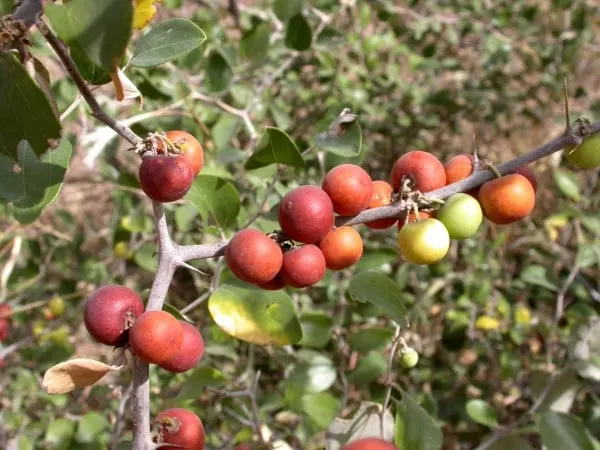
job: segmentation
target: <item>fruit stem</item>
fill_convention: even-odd
[[[494,164],[490,162],[486,162],[485,165],[490,171],[492,171],[497,178],[501,178],[503,176],[495,166]]]

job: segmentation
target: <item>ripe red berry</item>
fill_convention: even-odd
[[[0,305],[0,319],[8,319],[11,317],[12,313],[12,308],[9,304],[3,303],[1,304]]]
[[[395,445],[387,441],[377,438],[363,438],[346,445],[341,450],[399,450]]]
[[[366,209],[370,202],[373,188],[371,179],[368,173],[359,166],[351,164],[342,164],[330,170],[325,177],[322,184],[322,189],[330,196],[333,206],[333,210],[338,214],[344,216],[354,216]]]
[[[205,442],[205,434],[202,422],[198,416],[189,410],[181,408],[173,408],[161,412],[157,416],[154,422],[158,427],[159,432],[158,443],[173,444],[161,447],[161,449],[168,450],[178,450],[182,449],[191,450],[203,450]]]
[[[165,362],[177,356],[180,351],[182,345],[184,333],[182,324],[170,314],[164,311],[146,311],[137,320],[129,332],[131,348],[139,358],[149,363],[160,364]]]
[[[307,287],[315,284],[323,278],[326,270],[326,262],[322,252],[316,245],[310,244],[306,244],[284,253],[283,258],[283,263],[281,271],[281,275],[286,284],[293,287],[300,288]]]
[[[443,165],[433,154],[423,151],[411,151],[401,156],[396,162],[392,171],[392,184],[395,191],[400,191],[403,180],[408,177],[412,180],[414,189],[424,192],[428,192],[443,187],[446,183],[446,172]]]
[[[166,133],[166,138],[174,144],[177,149],[181,152],[181,155],[189,161],[193,170],[194,176],[198,175],[204,164],[204,154],[203,149],[199,141],[192,135],[186,132],[178,130],[173,130]]]
[[[5,360],[1,357],[0,358],[0,369],[4,367],[6,363],[5,364]]]
[[[479,191],[479,198],[485,217],[497,224],[508,224],[521,219],[530,214],[534,207],[535,203],[535,192],[530,181],[522,175],[518,174],[510,174],[483,184]]]
[[[385,181],[378,180],[372,182],[372,196],[368,206],[369,209],[390,205],[392,202],[393,187]],[[393,225],[398,219],[390,218],[392,219],[381,219],[365,223],[366,226],[372,229],[384,229]]]
[[[319,242],[332,228],[334,224],[333,206],[330,198],[322,189],[312,186],[302,186],[292,190],[285,195],[281,201],[279,208],[278,215],[279,223],[283,232],[290,238],[296,241],[312,244]]]
[[[8,336],[9,332],[9,323],[7,319],[0,319],[0,342],[4,341]]]
[[[538,188],[537,180],[536,176],[532,169],[528,166],[526,165],[518,168],[515,172],[516,173],[522,175],[529,180],[534,190],[534,192],[537,192],[537,186]]]
[[[341,226],[330,231],[320,242],[319,246],[325,258],[327,268],[333,270],[342,270],[353,265],[361,258],[363,251],[363,243],[360,234],[353,228],[349,226]]]
[[[181,156],[152,156],[144,157],[139,169],[139,176],[142,189],[148,197],[157,202],[172,202],[183,198],[190,188],[195,175],[191,164],[187,158]]]
[[[446,177],[446,184],[452,184],[468,177],[473,173],[473,161],[474,157],[472,155],[460,154],[451,158],[445,165]]]
[[[199,330],[192,325],[184,321],[180,321],[183,328],[183,341],[180,349],[175,357],[165,362],[160,364],[160,367],[168,371],[178,373],[184,372],[197,366],[203,356],[204,350],[204,342]]]
[[[89,333],[98,341],[106,345],[121,346],[127,343],[129,330],[135,321],[144,311],[144,305],[136,292],[124,286],[108,285],[97,290],[87,298],[84,309],[84,323]]]
[[[259,287],[265,290],[279,290],[285,287],[286,285],[285,281],[281,275],[281,273],[279,273],[270,281],[266,283],[262,284],[259,285]]]
[[[260,285],[271,281],[278,273],[282,266],[283,256],[282,251],[278,244],[264,234],[256,230],[250,229],[244,229],[235,234],[229,243],[226,249],[225,254],[226,261],[229,268],[239,279],[246,282]]]

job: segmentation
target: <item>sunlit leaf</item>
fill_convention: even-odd
[[[70,392],[76,388],[88,387],[94,384],[109,372],[121,370],[121,366],[111,366],[98,361],[82,358],[78,358],[60,363],[47,370],[42,381],[42,385],[48,394],[62,394]]]

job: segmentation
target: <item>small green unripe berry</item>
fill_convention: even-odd
[[[48,306],[49,309],[54,316],[57,317],[63,314],[65,307],[64,300],[59,296],[55,296],[49,301]]]
[[[419,355],[415,349],[411,347],[405,347],[400,350],[399,357],[400,362],[401,366],[408,369],[416,366],[419,359]]]

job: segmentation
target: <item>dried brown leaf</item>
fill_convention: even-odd
[[[111,366],[95,360],[83,358],[77,358],[60,363],[47,370],[44,376],[42,385],[48,394],[62,394],[70,392],[78,387],[85,387],[93,385],[109,372],[121,370],[122,366]]]

